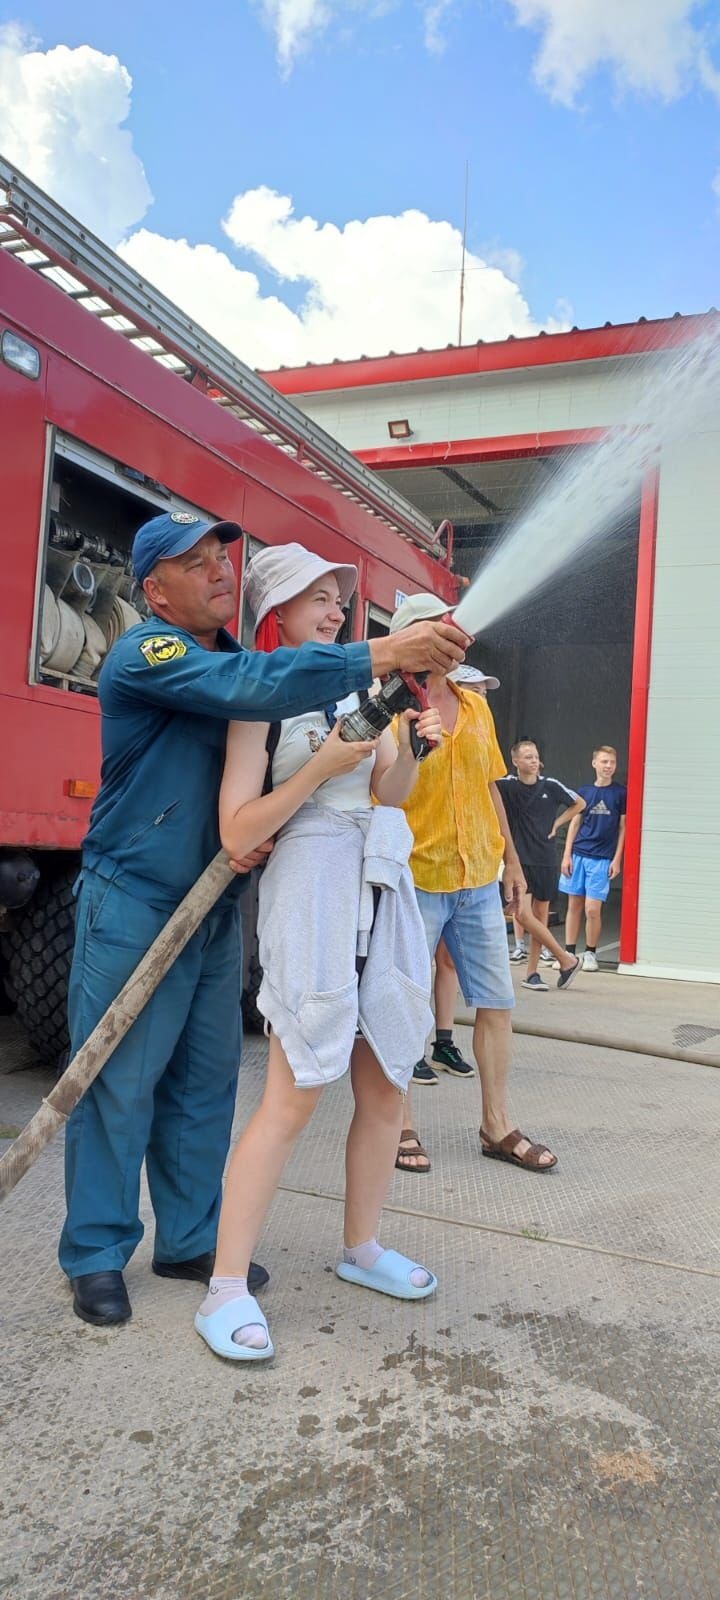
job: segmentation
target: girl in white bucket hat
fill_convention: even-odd
[[[404,713],[398,747],[390,729],[376,741],[347,744],[340,739],[341,717],[359,703],[355,694],[336,706],[274,724],[231,722],[220,802],[220,832],[227,853],[239,860],[273,838],[260,884],[258,928],[263,980],[257,1002],[269,1032],[268,1076],[263,1100],[241,1137],[230,1164],[219,1228],[214,1277],[194,1324],[217,1355],[256,1362],[274,1354],[266,1321],[246,1282],[251,1254],[286,1163],[325,1086],[343,1075],[350,1064],[355,1110],[347,1142],[344,1250],[335,1271],[346,1281],[403,1299],[425,1298],[438,1282],[428,1269],[376,1241],[382,1206],[394,1166],[405,1090],[431,1023],[429,959],[408,862],[413,837],[399,807],[414,785],[417,769],[410,742],[410,722],[416,717],[420,734],[433,743],[442,735],[437,712]],[[260,551],[248,565],[243,588],[256,618],[256,644],[260,649],[335,641],[358,576],[354,566],[332,566],[296,543]]]

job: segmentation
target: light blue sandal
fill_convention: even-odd
[[[194,1322],[195,1329],[214,1353],[227,1359],[241,1361],[260,1361],[269,1359],[275,1354],[265,1316],[254,1297],[246,1294],[228,1302],[209,1315],[196,1314]],[[266,1331],[267,1345],[263,1348],[256,1348],[239,1344],[233,1340],[232,1333],[251,1324],[261,1325]]]
[[[384,1250],[372,1268],[365,1269],[350,1263],[340,1262],[336,1267],[336,1274],[345,1281],[378,1291],[400,1299],[412,1300],[426,1298],[437,1289],[438,1279],[426,1268],[394,1250]],[[429,1273],[429,1283],[421,1288],[410,1281],[410,1273],[418,1269]]]

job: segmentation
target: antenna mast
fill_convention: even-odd
[[[458,346],[462,345],[465,286],[465,269],[467,234],[468,210],[469,168],[469,160],[465,161],[464,212],[459,300]]]

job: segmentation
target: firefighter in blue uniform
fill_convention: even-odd
[[[83,849],[69,1009],[73,1053],[84,1042],[183,896],[220,848],[217,814],[227,720],[279,720],[338,701],[393,669],[449,671],[463,656],[464,635],[445,623],[427,623],[389,638],[340,646],[310,645],[265,655],[247,653],[225,628],[236,612],[236,579],[227,546],[243,532],[239,525],[170,512],[151,519],[135,536],[132,560],[154,614],[115,643],[101,674],[103,777]],[[66,1137],[66,1219],[60,1243],[59,1260],[73,1287],[74,1309],[83,1320],[103,1325],[126,1322],[132,1313],[122,1272],[142,1236],[138,1196],[144,1159],[155,1217],[153,1269],[160,1276],[207,1282],[212,1271],[223,1169],[228,1150],[241,1048],[240,990],[242,959],[238,898],[244,880],[239,876],[204,921],[69,1119]],[[269,844],[235,867],[240,875],[264,858]],[[263,1268],[254,1266],[249,1287],[258,1289],[268,1278]]]

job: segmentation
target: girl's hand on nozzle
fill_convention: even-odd
[[[413,709],[408,710],[401,714],[399,721],[398,737],[400,750],[404,752],[411,750],[410,727],[411,723],[415,724],[417,734],[434,748],[440,745],[442,738],[442,723],[440,713],[432,706],[420,712]]]
[[[319,782],[354,771],[359,764],[377,749],[378,740],[364,741],[343,741],[341,737],[341,722],[339,721],[333,728],[328,737],[314,756],[312,766],[313,775],[320,773]]]

